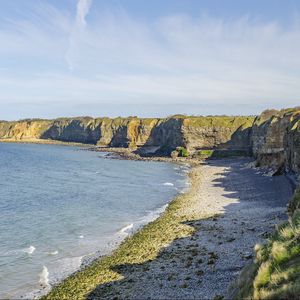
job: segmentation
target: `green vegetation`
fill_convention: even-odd
[[[188,150],[186,148],[182,147],[178,147],[177,149],[178,153],[178,156],[181,157],[189,157],[189,155],[190,155]]]
[[[242,116],[221,116],[203,117],[199,116],[201,117],[187,117],[185,120],[185,125],[189,126],[198,127],[223,127],[235,129],[235,130],[239,128],[244,129],[245,129],[252,126],[254,121],[255,117],[247,116],[248,117]]]
[[[200,150],[199,152],[198,150],[198,155],[202,158],[208,158],[213,156],[214,152],[214,150]]]
[[[256,245],[256,259],[254,263],[243,271],[237,285],[239,292],[234,296],[238,299],[298,299],[300,295],[300,213],[298,209],[300,200],[300,188],[295,193],[290,205],[289,209],[291,216],[289,221],[279,226],[273,236],[269,239],[268,243],[262,246]]]
[[[289,117],[292,122],[294,118],[299,119],[300,111],[300,107],[295,107],[293,108],[289,108],[280,110],[270,109],[263,111],[255,120],[254,125],[259,126],[266,122],[277,123],[281,118],[285,117]]]
[[[188,221],[196,220],[200,217],[193,212],[187,214],[187,210],[198,200],[195,196],[197,192],[197,182],[199,174],[197,168],[192,170],[190,174],[191,184],[191,188],[188,193],[177,196],[170,204],[164,213],[158,219],[144,227],[132,236],[128,238],[110,255],[95,261],[91,265],[69,277],[59,285],[53,288],[51,292],[42,299],[83,299],[98,285],[120,280],[123,276],[116,271],[117,266],[124,265],[139,264],[153,260],[158,256],[160,250],[171,243],[176,239],[185,237],[191,235],[195,229],[191,226],[187,225]]]

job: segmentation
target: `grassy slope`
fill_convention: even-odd
[[[122,279],[122,276],[113,270],[114,267],[124,264],[133,264],[142,263],[156,258],[161,249],[176,239],[190,235],[194,229],[182,222],[194,220],[200,216],[186,215],[186,208],[191,207],[196,200],[197,186],[199,171],[197,167],[191,171],[190,176],[192,185],[189,191],[185,194],[177,196],[171,203],[163,215],[153,222],[148,224],[135,234],[127,239],[110,255],[96,261],[83,270],[76,273],[68,278],[56,287],[46,296],[42,299],[82,299],[98,285]]]
[[[239,127],[246,128],[251,127],[253,123],[255,118],[250,116],[208,116],[204,117],[198,116],[200,117],[186,117],[185,124],[190,126],[197,127],[216,127],[221,128],[219,127],[238,129]]]
[[[273,236],[269,239],[268,243],[262,246],[256,245],[256,258],[254,263],[246,268],[242,273],[239,279],[238,286],[238,293],[234,296],[238,299],[291,299],[300,298],[300,213],[299,209],[300,199],[300,187],[294,195],[289,208],[290,216],[289,221],[279,226]]]
[[[280,110],[280,111],[272,109],[270,110],[266,110],[264,111],[257,117],[255,119],[254,125],[259,126],[265,123],[266,122],[275,122],[284,117],[290,117],[290,121],[294,121],[299,119],[300,111],[300,107],[294,107],[296,108],[292,108],[284,109]]]

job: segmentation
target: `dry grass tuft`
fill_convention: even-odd
[[[233,295],[238,299],[300,299],[300,216],[298,206],[300,195],[300,189],[297,189],[291,201],[293,210],[290,210],[290,221],[278,226],[277,230],[266,245],[256,245],[255,249],[256,253],[256,257],[255,262],[246,268],[242,273],[237,283],[237,290]]]

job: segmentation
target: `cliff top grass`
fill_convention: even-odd
[[[154,120],[160,120],[162,121],[172,119],[188,119],[192,121],[200,120],[198,122],[205,122],[202,124],[209,124],[205,120],[209,122],[214,119],[218,122],[241,122],[250,121],[254,120],[255,116],[232,116],[218,115],[212,116],[214,115],[206,116],[192,116],[180,114],[175,114],[177,115],[173,115],[163,118],[157,117],[149,117],[141,118],[137,116],[120,117],[122,116],[112,118],[110,117],[95,117],[85,116],[65,117],[61,117],[54,119],[29,118],[17,120],[10,121],[4,120],[0,120],[0,123],[9,123],[32,122],[41,122],[68,121],[76,120],[84,122],[89,122],[93,120],[103,121],[108,120],[119,122],[127,121],[132,120],[140,120],[146,122],[150,122]]]
[[[188,193],[178,196],[172,201],[166,210],[159,218],[145,226],[133,235],[129,237],[110,255],[98,260],[94,261],[91,265],[69,277],[60,284],[54,287],[50,293],[41,299],[83,299],[99,285],[123,279],[122,275],[115,271],[119,265],[126,265],[139,264],[153,260],[158,256],[160,250],[171,243],[176,239],[185,237],[191,235],[195,229],[183,222],[194,220],[198,216],[186,215],[186,210],[196,199],[198,175],[196,168],[190,172],[191,187]]]
[[[185,121],[185,125],[189,126],[200,127],[220,127],[231,128],[236,129],[240,127],[245,128],[251,127],[254,121],[255,117],[247,116],[208,116],[206,117],[187,117]]]
[[[241,275],[238,284],[238,292],[235,299],[299,299],[300,293],[300,213],[298,209],[300,200],[300,188],[295,193],[291,202],[290,211],[293,213],[289,221],[279,226],[273,236],[269,239],[268,243],[262,246],[257,244],[256,249],[256,259],[254,263],[246,268]]]
[[[254,124],[259,126],[266,122],[275,122],[279,120],[284,117],[289,117],[291,121],[293,121],[295,117],[299,116],[300,114],[300,107],[293,107],[295,108],[290,108],[279,110],[272,109],[268,109],[264,111],[258,116],[256,118]]]

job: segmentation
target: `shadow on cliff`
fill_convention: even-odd
[[[170,156],[171,152],[179,146],[185,146],[184,138],[182,130],[182,126],[184,119],[182,118],[170,118],[163,120],[151,129],[149,136],[146,142],[135,151],[135,153],[145,157],[148,156]]]
[[[152,297],[146,292],[158,290],[162,287],[182,289],[186,292],[190,291],[191,293],[201,295],[206,286],[201,286],[203,264],[208,267],[211,251],[215,251],[220,247],[215,232],[211,232],[212,239],[215,244],[211,249],[203,248],[203,245],[197,243],[197,238],[194,236],[203,229],[214,225],[216,221],[216,217],[212,217],[201,219],[191,219],[181,223],[192,227],[194,231],[190,236],[173,240],[168,246],[160,250],[158,254],[154,260],[147,260],[141,263],[116,265],[112,270],[123,276],[122,280],[112,281],[98,286],[88,295],[88,299],[116,299],[120,298],[149,299]],[[282,176],[278,176],[273,180],[267,177],[257,175],[256,170],[250,169],[244,166],[251,160],[247,159],[221,159],[208,161],[208,165],[225,167],[224,172],[220,173],[221,177],[213,180],[213,186],[222,188],[224,192],[223,196],[232,199],[238,199],[238,202],[230,204],[224,207],[224,212],[222,217],[226,217],[233,221],[232,216],[236,216],[242,204],[249,204],[254,201],[260,201],[263,208],[285,207],[292,193],[292,189],[287,188]],[[199,255],[194,257],[189,253],[190,249],[187,245],[192,243],[198,247]],[[157,262],[161,263],[160,269],[154,272],[154,266]],[[195,268],[190,268],[190,259],[199,261],[194,264]],[[195,285],[190,285],[190,280],[194,278],[199,283]],[[237,269],[232,269],[232,277],[236,273]],[[174,256],[181,258],[174,262]],[[272,212],[269,212],[268,216],[272,219]],[[141,287],[145,290],[144,294],[140,291]],[[180,251],[178,253],[178,245],[181,245]],[[167,268],[170,264],[173,268]],[[182,255],[183,251],[187,256]],[[249,250],[253,245],[249,245]],[[203,263],[199,258],[203,258]],[[141,279],[143,284],[139,284]],[[130,291],[126,289],[130,286]],[[173,272],[177,269],[177,273]],[[258,228],[255,230],[262,230]]]
[[[100,124],[93,126],[89,125],[89,121],[94,120],[89,117],[84,117],[82,118],[74,119],[70,120],[66,119],[67,120],[55,120],[51,126],[41,135],[41,139],[48,139],[61,141],[66,142],[72,142],[88,144],[96,145],[101,136],[101,129]]]
[[[237,155],[239,150],[241,155],[241,156],[246,155],[246,156],[250,156],[252,155],[251,146],[251,128],[243,128],[243,126],[240,126],[232,135],[230,139],[227,142],[218,144],[215,148],[217,150],[221,150],[225,149],[230,150],[237,151]]]
[[[182,128],[184,119],[182,118],[171,118],[159,124],[151,129],[151,132],[145,144],[138,148],[135,153],[145,157],[146,156],[170,156],[172,151],[179,147],[183,147],[187,148],[187,142],[185,139],[184,133]],[[218,157],[243,156],[252,156],[251,147],[251,128],[244,128],[241,125],[231,136],[230,140],[226,142],[218,144],[216,142],[214,147],[210,147],[194,148],[197,150],[215,150],[214,156]],[[150,152],[151,146],[156,148],[154,151]]]

